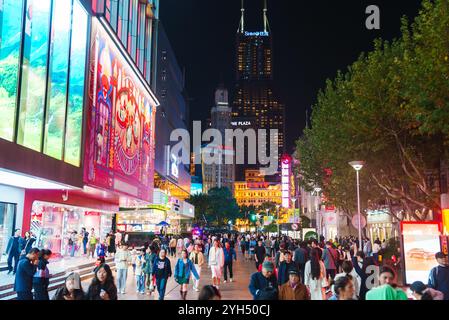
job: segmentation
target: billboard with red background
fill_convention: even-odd
[[[155,110],[156,103],[149,90],[143,84],[118,47],[98,20],[93,19],[92,26],[89,85],[89,100],[86,135],[85,139],[84,178],[85,183],[91,186],[109,190],[150,202],[152,198],[154,163],[154,138]]]

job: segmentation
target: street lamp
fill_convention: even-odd
[[[361,250],[362,246],[362,240],[361,221],[360,202],[360,195],[359,172],[363,167],[365,163],[364,161],[353,161],[348,163],[356,170],[357,192],[357,199],[358,215],[358,219],[359,239],[359,250]]]
[[[322,233],[321,218],[320,214],[321,212],[320,193],[322,189],[320,187],[316,187],[314,188],[315,198],[316,196],[314,203],[315,201],[315,206],[316,222],[318,235],[321,235]],[[316,200],[318,200],[318,204],[317,202]]]

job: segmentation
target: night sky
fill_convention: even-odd
[[[374,38],[392,39],[400,34],[400,17],[405,15],[411,18],[416,16],[420,7],[421,0],[268,0],[268,16],[274,43],[274,75],[276,88],[280,99],[286,106],[286,131],[287,151],[292,152],[295,140],[300,136],[306,122],[306,109],[310,110],[316,99],[318,91],[323,88],[326,78],[333,78],[338,70],[345,70],[362,52],[372,50]],[[186,69],[186,88],[190,99],[190,120],[203,120],[209,117],[214,98],[214,90],[222,78],[231,93],[235,83],[235,38],[240,18],[240,0],[161,0],[160,11],[160,18],[165,28],[180,65]],[[245,0],[245,29],[249,31],[259,31],[263,29],[262,18],[263,0]],[[368,16],[365,12],[366,7],[372,4],[379,5],[381,20],[381,30],[366,30],[365,21]]]

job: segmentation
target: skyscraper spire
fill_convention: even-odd
[[[263,16],[264,26],[264,31],[265,33],[269,31],[269,24],[267,16],[267,0],[264,0]]]
[[[238,32],[243,33],[244,33],[244,21],[245,11],[244,4],[244,0],[241,0],[241,18],[239,26]]]

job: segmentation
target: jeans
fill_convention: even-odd
[[[88,240],[86,239],[87,240],[83,240],[83,253],[86,254],[87,252],[87,244]]]
[[[229,268],[229,274],[231,279],[233,278],[232,261],[232,260],[229,262],[225,262],[224,265],[224,279],[226,282],[227,278],[227,271]]]
[[[33,295],[31,291],[20,291],[22,292],[17,292],[17,300],[33,300]]]
[[[145,291],[145,284],[144,280],[145,276],[143,275],[136,275],[136,291],[141,292],[139,293],[144,293]]]
[[[167,281],[167,279],[163,278],[157,278],[156,281],[157,290],[159,294],[159,300],[164,300],[165,293]]]
[[[70,256],[73,257],[74,257],[75,253],[76,245],[74,244],[71,245],[71,249]]]
[[[9,272],[14,271],[14,274],[17,270],[17,267],[19,259],[20,253],[18,252],[14,253],[10,252],[8,256],[7,263]],[[14,258],[14,269],[12,266],[12,261]]]
[[[117,288],[118,292],[124,292],[126,288],[127,273],[128,269],[117,269]]]
[[[192,274],[193,282],[193,288],[194,290],[198,290],[199,288],[199,279],[196,279]],[[198,276],[201,276],[201,267],[199,265],[195,264],[194,266],[198,274]]]
[[[34,300],[39,300],[41,301],[50,300],[49,298],[48,289],[48,285],[42,284],[33,284],[34,294]]]

